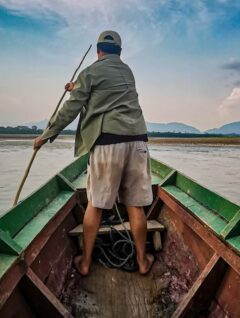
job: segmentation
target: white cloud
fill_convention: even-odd
[[[116,29],[122,36],[124,45],[126,52],[131,50],[130,55],[133,55],[144,47],[146,42],[149,45],[154,45],[162,41],[172,27],[182,24],[187,34],[194,36],[196,30],[200,30],[205,27],[208,27],[211,22],[215,13],[209,7],[205,0],[126,0],[122,1],[114,0],[47,0],[0,0],[0,4],[18,15],[30,16],[49,20],[56,19],[63,22],[58,34],[59,37],[68,40],[89,39],[90,42],[97,37],[98,33],[105,29]]]
[[[219,111],[221,116],[226,119],[233,120],[239,120],[240,118],[240,87],[236,87],[231,91],[230,95],[225,98],[222,102],[219,107]]]
[[[159,43],[163,37],[163,31],[155,13],[155,8],[157,4],[157,0],[130,0],[124,1],[102,0],[93,0],[89,1],[83,0],[37,0],[33,1],[25,0],[0,0],[0,4],[12,11],[14,14],[46,19],[50,21],[51,19],[55,20],[62,21],[61,27],[58,32],[57,36],[67,41],[77,41],[81,40],[88,43],[93,41],[103,29],[115,29],[122,35],[124,46],[127,52],[130,47],[132,51],[130,55],[134,55],[138,50],[144,46],[144,42],[149,41],[149,43]]]
[[[228,0],[146,0],[50,0],[0,0],[0,5],[12,11],[15,15],[45,20],[53,24],[57,20],[58,32],[47,41],[37,44],[34,52],[37,59],[40,55],[39,64],[44,74],[44,80],[39,79],[39,83],[32,88],[32,96],[29,97],[27,84],[19,92],[15,89],[9,94],[24,95],[25,99],[21,105],[22,109],[29,109],[30,120],[39,120],[45,117],[48,106],[54,104],[58,92],[56,87],[62,85],[60,78],[68,69],[71,74],[71,65],[77,65],[81,56],[90,43],[94,44],[99,32],[105,29],[114,29],[119,32],[123,40],[124,59],[128,64],[128,58],[135,55],[145,47],[152,53],[156,47],[156,55],[160,60],[162,53],[157,45],[167,37],[175,36],[181,38],[181,32],[198,40],[198,32],[209,30],[219,15],[226,15],[230,13],[224,8],[240,1]],[[154,56],[150,68],[153,78],[148,88],[143,80],[141,96],[149,92],[149,98],[145,98],[145,105],[154,104],[167,104],[173,95],[170,105],[176,105],[176,111],[168,110],[169,117],[175,116],[180,105],[192,105],[191,97],[181,99],[181,84],[172,94],[172,90],[167,91],[166,103],[161,100],[162,96],[160,92],[159,83],[168,83],[168,72],[165,80],[157,81],[158,71],[154,64],[156,60]],[[230,98],[223,101],[219,109],[223,116],[231,116],[239,109]],[[145,75],[143,71],[149,66],[140,67],[145,63],[145,51],[137,57],[135,67],[143,79]],[[51,73],[56,72],[56,81],[49,82],[49,90],[46,86],[46,72]],[[36,96],[41,96],[42,100],[37,102],[36,109],[32,110],[26,104],[26,99],[29,105],[36,104]],[[88,56],[87,63],[95,59],[95,53],[93,49]],[[0,106],[13,105],[13,110],[17,109],[13,101],[7,101]],[[156,108],[149,106],[149,115],[155,116]],[[209,116],[213,122],[216,114],[216,108],[215,113]],[[185,108],[187,113],[194,108],[190,106]],[[41,90],[47,91],[45,100]],[[55,66],[61,63],[58,73]],[[196,113],[190,116],[196,121]],[[36,75],[37,71],[33,69],[32,73]],[[56,59],[53,64],[51,69],[51,62]],[[184,73],[182,87],[184,88]],[[19,74],[20,82],[23,76]],[[186,40],[183,33],[182,40]],[[44,108],[45,114],[42,105],[48,105]],[[218,2],[220,6],[214,7]],[[69,62],[70,58],[75,63]],[[142,63],[139,68],[139,60]],[[202,120],[206,122],[210,118]],[[191,46],[187,45],[186,50]],[[161,90],[165,90],[164,85]],[[55,84],[55,90],[52,89]]]

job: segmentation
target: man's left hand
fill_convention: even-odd
[[[36,137],[34,141],[33,148],[34,150],[42,148],[40,147],[47,142],[47,138],[46,140],[43,140],[39,135],[37,138]]]

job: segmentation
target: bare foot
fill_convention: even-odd
[[[80,255],[75,257],[73,262],[74,262],[75,267],[81,276],[87,276],[89,273],[89,266],[84,265],[82,261],[82,256]]]
[[[143,263],[139,263],[139,272],[141,275],[145,275],[149,273],[151,269],[154,262],[154,256],[150,254],[146,254],[146,258],[144,262]]]

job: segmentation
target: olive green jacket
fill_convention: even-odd
[[[51,119],[48,127],[41,136],[44,140],[47,139],[53,140],[62,130],[76,118],[80,112],[80,117],[76,134],[75,145],[75,156],[81,156],[90,151],[96,140],[102,132],[123,135],[139,135],[147,133],[146,126],[138,100],[138,95],[136,91],[134,77],[129,67],[123,63],[118,55],[112,54],[108,54],[103,57],[82,71],[78,77],[69,98],[55,116]]]

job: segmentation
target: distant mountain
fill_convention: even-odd
[[[166,132],[185,133],[201,133],[199,130],[192,126],[187,125],[182,123],[173,122],[164,124],[165,123],[151,123],[147,122],[147,128],[149,132]]]
[[[181,123],[176,122],[168,123],[153,123],[147,122],[147,128],[149,132],[164,132],[183,133],[200,134],[198,133],[217,134],[233,134],[240,135],[240,121],[236,122],[235,122],[224,125],[218,128],[210,129],[203,132],[199,130],[192,126]],[[47,119],[37,122],[31,122],[24,125],[29,127],[36,126],[40,129],[45,129],[46,126],[48,122],[48,120]],[[75,130],[76,130],[78,121],[78,117],[68,126],[64,129]]]
[[[45,120],[43,120],[39,122],[32,122],[24,124],[23,126],[26,126],[30,128],[33,126],[37,126],[38,129],[45,129],[47,125],[48,121],[46,118]]]
[[[163,123],[151,123],[147,122],[147,128],[149,132],[174,132],[179,133],[177,132],[186,133],[201,133],[199,130],[191,126],[181,123],[174,122],[165,124]],[[46,118],[45,120],[38,122],[32,122],[25,124],[25,126],[32,127],[32,126],[36,126],[40,129],[45,129],[47,125],[48,121]],[[77,119],[71,123],[66,129],[75,130],[76,130],[77,126]]]
[[[235,134],[240,135],[240,121],[236,122],[235,122],[224,125],[218,128],[216,128],[205,131],[205,133],[214,134]]]

